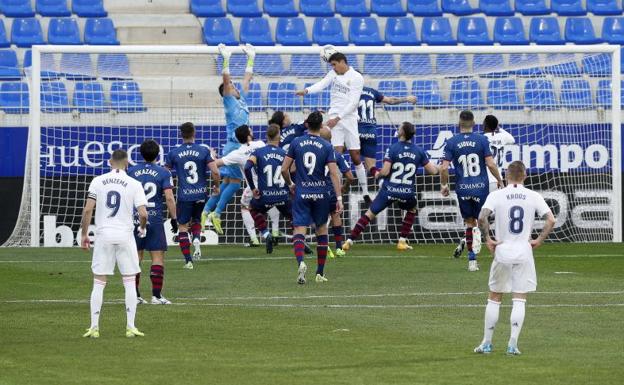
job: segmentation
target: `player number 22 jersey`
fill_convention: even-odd
[[[409,142],[399,141],[388,148],[384,158],[384,162],[392,162],[390,173],[385,179],[381,188],[396,196],[416,194],[416,172],[419,167],[423,167],[430,162],[427,155],[423,149]]]

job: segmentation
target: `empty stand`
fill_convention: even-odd
[[[298,11],[295,9],[295,5],[293,0],[264,0],[263,2],[264,12],[272,17],[295,17],[298,15]]]
[[[300,10],[304,15],[314,17],[329,17],[334,15],[334,9],[330,0],[300,0],[299,4]]]
[[[493,108],[499,110],[517,110],[523,108],[519,97],[515,79],[503,79],[501,80],[491,80],[488,85],[487,96],[487,103]]]
[[[78,25],[76,19],[72,18],[52,18],[48,27],[48,43],[58,45],[78,45],[82,44]]]
[[[311,41],[308,36],[303,18],[293,17],[291,18],[279,18],[277,22],[276,31],[276,42],[279,44],[290,46],[311,45]]]
[[[349,31],[349,39],[351,43],[361,46],[377,46],[384,45],[384,41],[381,39],[378,25],[376,19],[371,17],[366,17],[362,18],[352,18],[350,22]]]
[[[458,42],[462,43],[465,45],[491,45],[493,42],[489,36],[488,29],[485,18],[479,17],[464,17],[459,20],[457,38]]]
[[[17,56],[15,51],[11,49],[2,49],[0,52],[0,80],[4,81],[7,80],[20,80],[21,76],[21,72],[18,66],[18,61]]]
[[[390,17],[398,17],[406,15],[406,11],[401,1],[402,0],[371,0],[371,11],[379,16]]]
[[[427,54],[403,54],[400,58],[400,73],[408,75],[424,75],[424,76],[433,74],[433,68],[431,58],[431,56]]]
[[[70,112],[68,93],[64,82],[56,81],[51,81],[49,82],[42,82],[40,88],[40,103],[41,111],[47,113],[65,113]]]
[[[268,19],[261,17],[251,17],[249,18],[243,18],[240,27],[240,40],[242,44],[249,43],[258,46],[267,46],[274,45],[274,43],[268,21]]]
[[[0,48],[6,48],[10,47],[10,43],[6,33],[4,22],[1,18],[0,20]]]
[[[442,16],[442,11],[439,5],[439,0],[407,0],[407,6],[408,12],[413,14],[414,16],[427,17],[433,17]]]
[[[515,0],[515,7],[516,11],[524,15],[546,15],[551,13],[550,7],[546,5],[546,0]]]
[[[536,17],[531,20],[530,29],[530,39],[533,43],[548,45],[557,45],[564,44],[564,40],[562,38],[558,22],[556,17]]]
[[[286,82],[281,83],[268,83],[267,102],[268,107],[274,110],[292,111],[301,109],[301,101],[299,96],[295,95],[295,92],[297,88],[294,83]]]
[[[455,80],[451,83],[451,87],[449,101],[450,106],[460,109],[483,109],[485,105],[478,80]]]
[[[479,7],[482,12],[489,16],[514,16],[514,10],[511,5],[510,0],[479,0]]]
[[[143,97],[136,82],[132,81],[116,81],[111,84],[110,95],[110,105],[112,110],[123,113],[142,112],[146,110],[146,109],[143,103]]]
[[[365,0],[335,0],[336,12],[337,13],[345,17],[364,17],[370,15],[370,11],[367,6]]]
[[[11,30],[11,41],[18,47],[30,47],[37,44],[45,44],[45,40],[44,40],[41,26],[38,19],[34,18],[15,18],[13,22]]]
[[[107,13],[103,5],[103,0],[72,0],[72,12],[81,17],[106,17]]]
[[[580,17],[578,18],[567,18],[565,26],[565,38],[567,42],[571,42],[577,44],[595,44],[600,43],[603,41],[596,36],[591,20],[586,17]]]
[[[29,111],[29,92],[27,83],[23,82],[3,82],[0,86],[0,107],[6,114],[27,114]]]
[[[190,11],[195,15],[199,17],[225,17],[226,13],[222,5],[221,0],[190,0]]]
[[[77,82],[75,85],[72,101],[72,106],[81,113],[100,113],[107,112],[109,109],[106,103],[103,87],[101,83],[95,82]]]
[[[84,35],[84,40],[85,44],[94,45],[118,45],[119,41],[117,40],[115,28],[112,20],[108,18],[88,18],[85,24]]]
[[[6,17],[17,18],[25,18],[34,17],[35,13],[33,10],[30,0],[0,0],[0,13]]]
[[[230,19],[218,17],[216,18],[206,18],[204,22],[203,35],[204,42],[209,45],[217,45],[221,43],[228,45],[239,45],[238,41],[235,36],[233,27]]]
[[[386,22],[385,33],[385,40],[387,44],[402,46],[409,46],[420,45],[420,42],[417,37],[415,24],[412,17],[399,17],[397,18],[388,18]]]
[[[344,35],[340,19],[332,17],[320,17],[315,20],[313,28],[313,41],[319,45],[323,45],[330,44],[339,46],[348,45]]]
[[[416,105],[425,108],[441,108],[445,106],[440,89],[439,81],[435,80],[414,80],[412,83],[412,94],[417,98]]]
[[[610,15],[622,15],[622,7],[618,4],[618,0],[586,0],[587,10],[595,15],[601,15],[599,16]]]
[[[227,11],[231,14],[236,17],[258,17],[262,16],[262,12],[258,6],[257,0],[227,0]]]
[[[442,0],[442,8],[443,12],[447,13],[451,13],[455,15],[460,16],[468,15],[479,12],[478,10],[472,7],[469,0]]]
[[[429,45],[454,45],[458,43],[453,36],[452,30],[448,19],[443,17],[428,17],[423,19],[421,31],[421,38],[423,42]]]
[[[67,17],[71,15],[71,13],[67,5],[67,0],[36,0],[36,12],[42,16],[51,17]]]
[[[494,27],[494,41],[502,45],[525,45],[529,44],[529,40],[527,39],[522,19],[518,17],[500,17],[496,19]]]
[[[583,8],[582,0],[551,0],[552,11],[556,13],[560,16],[581,16],[587,13],[584,7]]]

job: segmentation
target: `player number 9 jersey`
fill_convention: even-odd
[[[326,197],[327,189],[327,181],[325,177],[325,166],[336,161],[333,148],[331,144],[317,135],[306,134],[293,140],[289,148],[287,156],[293,159],[296,167],[295,178],[296,190],[297,194],[309,194],[321,197]]]

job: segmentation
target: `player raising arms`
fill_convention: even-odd
[[[509,166],[507,172],[507,187],[493,192],[487,197],[479,216],[479,223],[488,248],[494,256],[489,277],[489,294],[485,311],[484,336],[481,344],[473,350],[477,353],[492,353],[492,338],[499,314],[503,293],[512,293],[513,305],[510,318],[511,332],[506,354],[517,355],[522,354],[518,349],[518,338],[523,325],[527,293],[536,291],[537,281],[532,249],[538,248],[554,228],[555,217],[541,195],[524,187],[523,183],[526,177],[526,168],[522,162],[514,161]],[[530,240],[536,214],[545,220],[545,224],[537,239]],[[495,217],[495,226],[496,240],[491,238],[489,219],[492,213]]]
[[[163,194],[164,194],[168,211],[171,218],[172,233],[177,233],[178,229],[176,214],[176,207],[172,189],[173,183],[170,170],[155,164],[161,148],[156,141],[150,139],[143,142],[140,147],[140,152],[145,162],[132,167],[128,171],[128,175],[140,182],[146,194],[148,201],[147,206],[149,226],[145,237],[141,238],[135,235],[139,258],[139,262],[143,262],[144,250],[149,250],[152,262],[150,270],[150,276],[152,287],[152,296],[151,303],[167,305],[172,303],[161,295],[164,278],[164,258],[167,247],[167,243],[163,221]],[[140,272],[136,276],[136,291],[139,304],[146,303],[139,292]]]
[[[341,181],[335,161],[334,150],[329,142],[319,136],[323,120],[322,114],[317,111],[310,114],[307,119],[308,133],[293,140],[282,166],[282,176],[294,194],[293,205],[293,246],[298,265],[298,284],[306,284],[305,276],[307,269],[304,258],[306,227],[313,224],[316,226],[317,247],[317,261],[316,282],[326,282],[328,278],[324,277],[324,267],[327,255],[328,244],[327,221],[330,210],[327,192],[327,181],[325,175],[325,166],[328,166],[335,193],[337,197],[337,214],[342,211]],[[296,164],[295,183],[291,180],[290,171],[292,163]]]
[[[353,243],[373,219],[383,210],[395,203],[403,210],[407,210],[403,221],[397,246],[397,250],[408,250],[413,248],[408,244],[407,238],[411,231],[416,213],[417,204],[416,195],[416,171],[421,166],[430,174],[438,174],[438,168],[430,162],[425,151],[411,142],[415,132],[414,125],[408,122],[403,122],[398,131],[399,141],[390,146],[386,152],[382,169],[375,175],[384,179],[381,188],[370,207],[353,228],[349,237],[343,246],[343,250],[349,250]]]
[[[92,265],[93,279],[93,288],[90,300],[91,326],[82,337],[99,338],[99,318],[103,300],[103,295],[108,275],[113,275],[116,263],[122,277],[125,293],[125,307],[127,318],[126,337],[145,336],[134,325],[137,305],[135,277],[140,271],[137,249],[133,234],[133,212],[137,209],[139,221],[139,237],[145,237],[148,215],[146,208],[148,203],[143,188],[139,182],[127,175],[125,171],[128,164],[128,156],[124,150],[118,149],[111,154],[110,164],[112,171],[94,178],[89,186],[87,199],[83,210],[81,224],[81,246],[85,251],[91,247],[88,232],[94,209],[96,210],[95,224],[97,237],[94,247]]]
[[[177,178],[177,193],[178,209],[177,218],[179,225],[178,242],[185,260],[184,268],[193,270],[193,262],[190,252],[190,243],[188,231],[192,225],[194,252],[196,258],[201,257],[200,240],[201,228],[200,224],[202,210],[208,196],[206,175],[207,167],[210,170],[213,184],[213,193],[218,195],[219,189],[220,175],[207,147],[195,143],[195,126],[190,121],[181,125],[179,129],[183,140],[183,144],[171,150],[166,157],[166,167],[176,172]]]
[[[449,196],[450,190],[448,186],[450,161],[455,169],[455,186],[461,214],[466,226],[465,237],[468,250],[469,263],[468,267],[469,271],[478,271],[479,269],[476,258],[476,254],[473,248],[473,230],[477,225],[477,219],[482,206],[489,192],[488,178],[486,168],[493,174],[499,187],[503,187],[503,183],[491,153],[487,139],[481,134],[473,133],[474,121],[474,114],[469,111],[461,111],[459,120],[460,132],[448,140],[445,146],[444,157],[440,168],[441,180],[441,192],[443,196]],[[477,231],[474,241],[477,247],[480,248],[480,231]]]

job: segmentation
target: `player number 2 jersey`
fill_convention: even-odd
[[[289,189],[286,185],[281,172],[282,166],[286,153],[283,149],[272,145],[267,146],[257,149],[252,153],[256,158],[257,187],[261,194],[262,198],[268,204],[283,201],[289,197]]]
[[[480,195],[487,194],[489,184],[486,165],[485,158],[492,156],[487,138],[481,134],[475,133],[461,133],[454,136],[447,141],[444,151],[444,159],[453,163],[455,170],[455,181],[456,191],[458,195]]]
[[[128,175],[140,182],[143,187],[147,200],[148,220],[150,224],[161,224],[163,221],[164,202],[163,197],[164,190],[173,189],[173,184],[171,172],[165,168],[153,163],[142,163],[133,167],[128,170]]]
[[[405,195],[410,195],[412,196],[416,194],[416,172],[419,167],[424,167],[429,161],[427,154],[423,149],[409,142],[400,141],[390,146],[386,151],[384,162],[392,162],[390,173],[385,179],[382,188],[392,195],[398,196]]]
[[[178,189],[177,191],[178,201],[198,201],[205,200],[207,196],[207,182],[206,177],[208,164],[213,161],[208,148],[199,144],[191,143],[185,143],[171,150],[167,156],[166,164],[168,168],[172,170],[176,173],[178,182]]]
[[[293,140],[288,151],[287,156],[293,159],[296,167],[295,177],[296,193],[304,198],[323,199],[327,197],[327,180],[325,177],[325,166],[330,163],[335,162],[334,149],[330,143],[317,135],[306,134]]]

